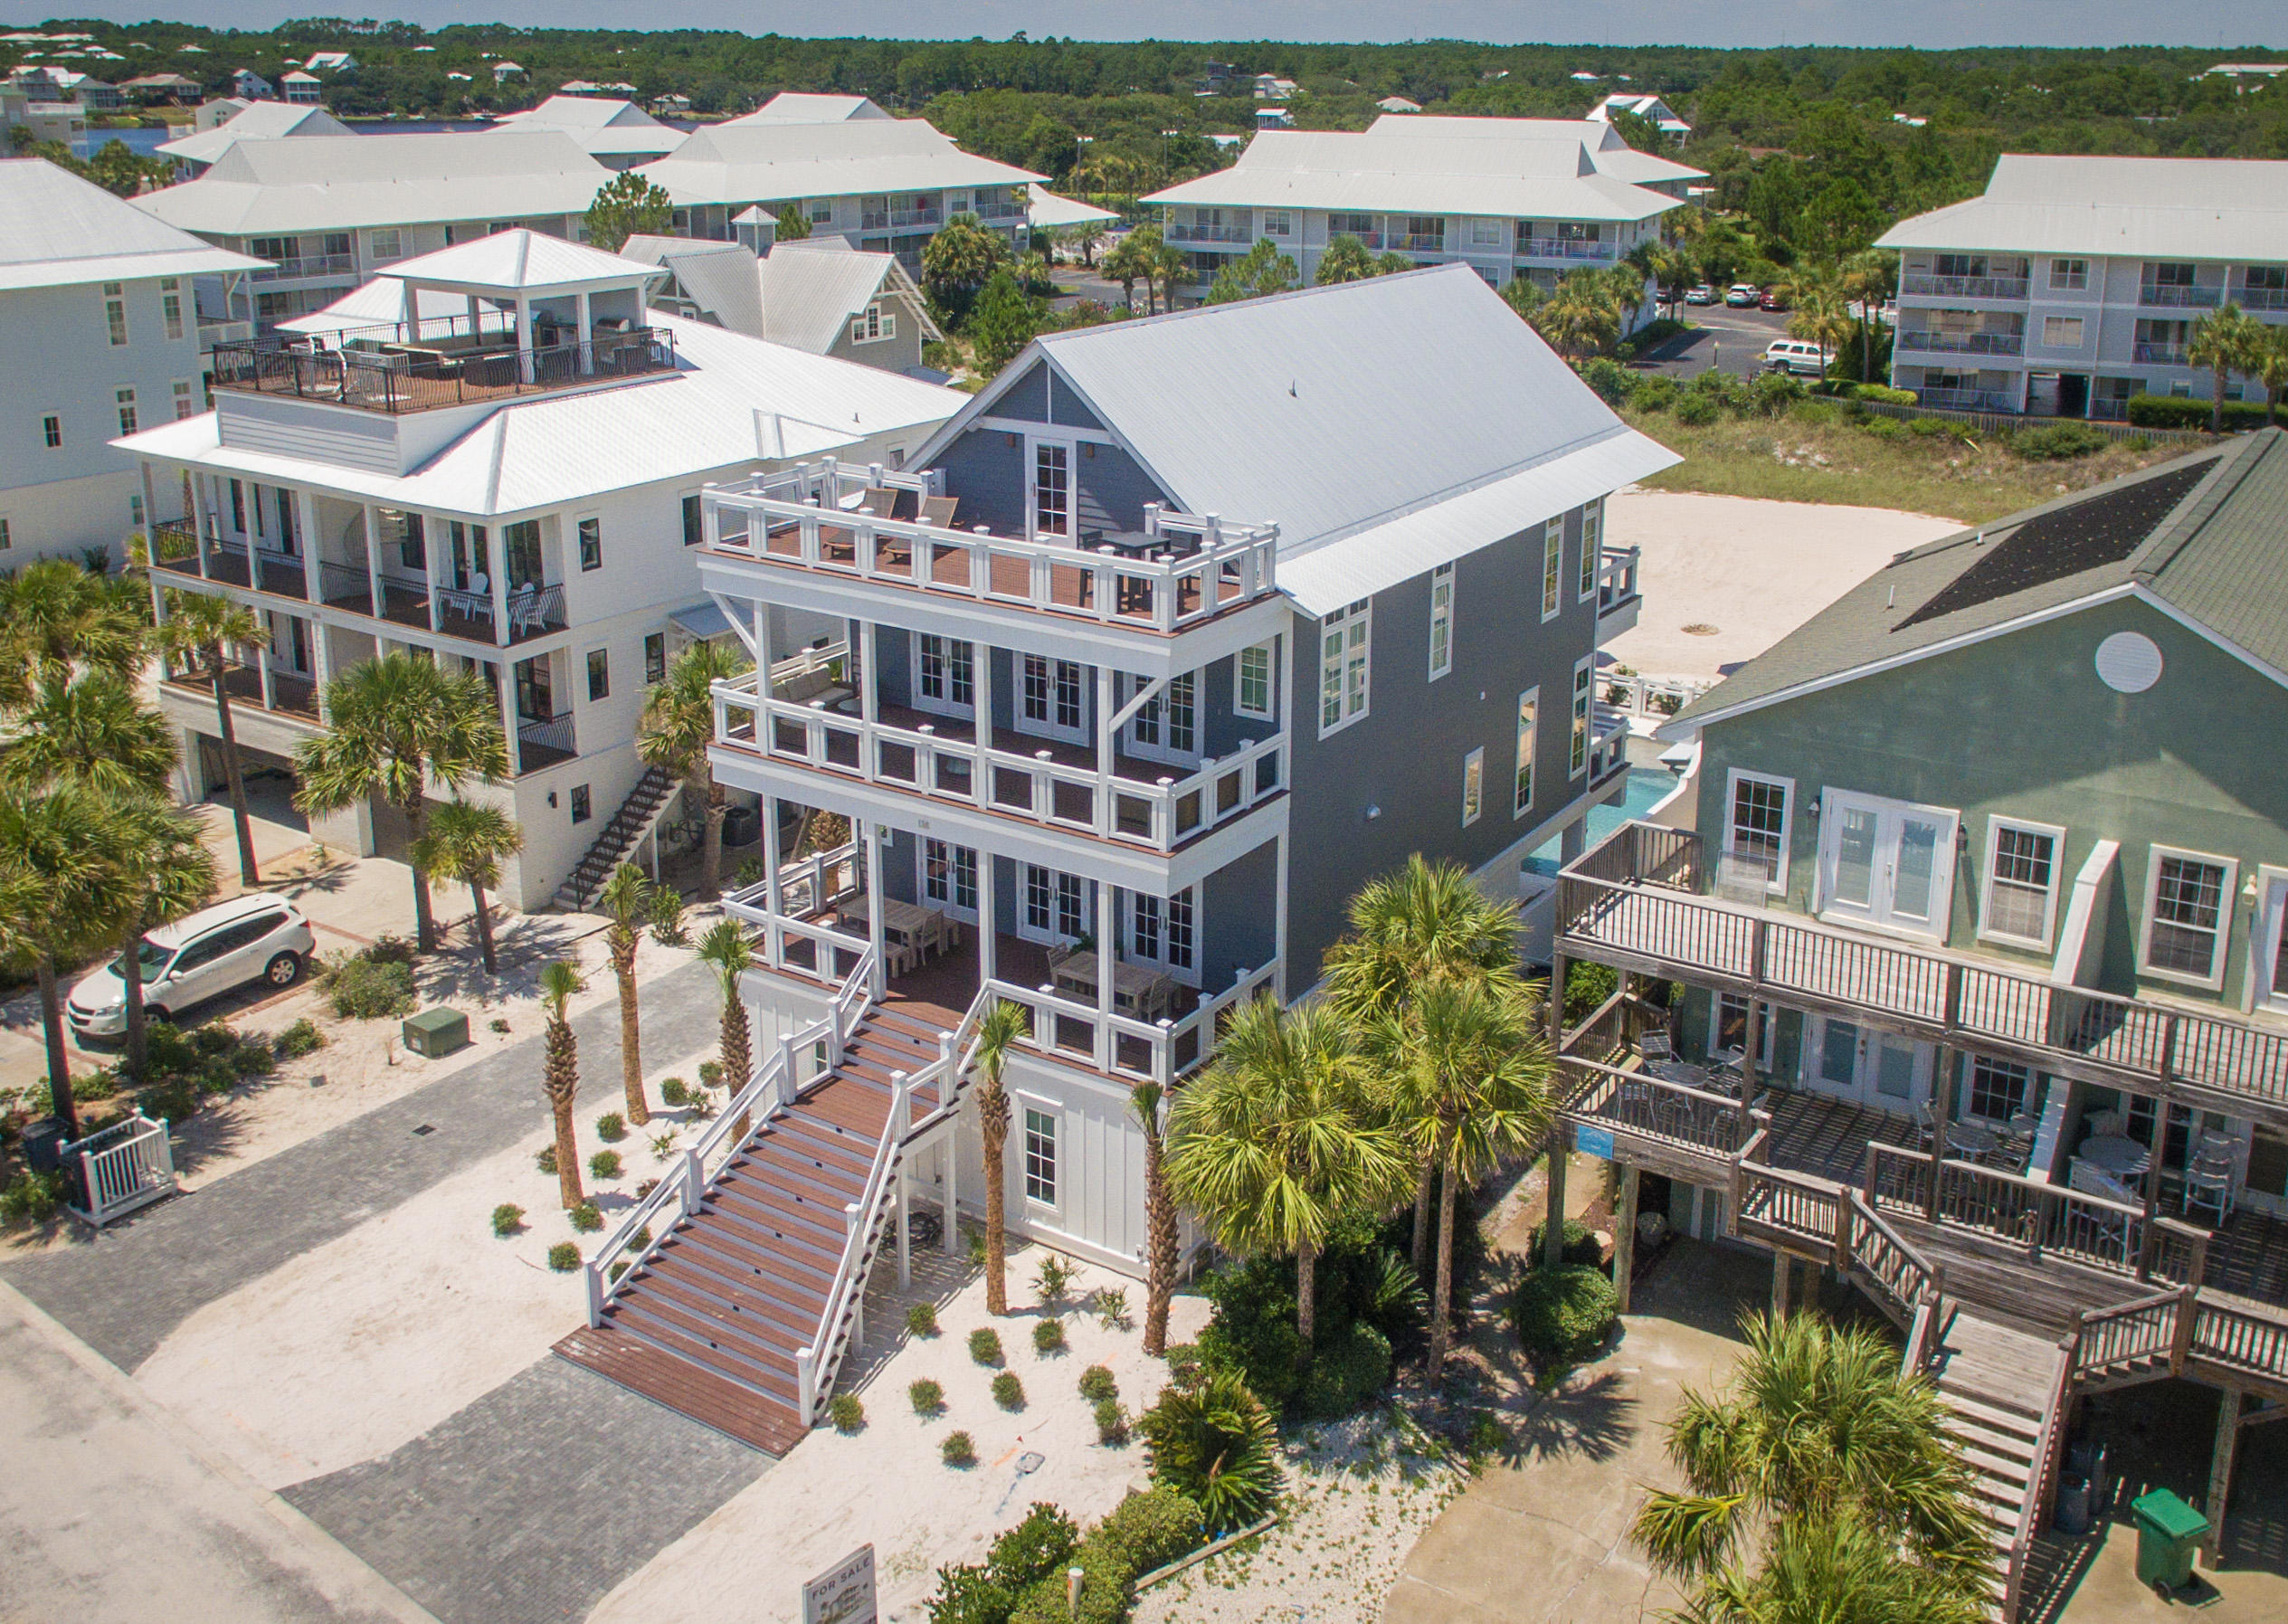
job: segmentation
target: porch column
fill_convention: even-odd
[[[1630,1311],[1633,1266],[1641,1171],[1635,1164],[1625,1164],[1622,1171],[1619,1210],[1616,1217],[1614,1280],[1619,1313],[1626,1315]]]
[[[997,860],[992,851],[981,850],[978,854],[979,879],[979,918],[977,932],[981,988],[997,976]]]
[[[977,643],[973,645],[974,698],[973,730],[977,747],[976,763],[973,776],[973,792],[976,804],[982,808],[991,808],[992,769],[990,759],[993,735],[992,648],[990,644]]]
[[[860,622],[859,636],[860,665],[859,682],[862,721],[869,730],[878,722],[879,696],[876,679],[878,624],[869,619]],[[867,758],[861,762],[861,775],[870,778],[878,763]],[[872,757],[876,742],[869,737],[864,746],[866,756]]]
[[[1747,999],[1743,1039],[1743,1051],[1741,1067],[1743,1080],[1742,1096],[1744,1103],[1753,1103],[1761,1079],[1758,1068],[1760,1049],[1758,1020],[1761,1002],[1752,995]],[[1621,980],[1626,986],[1626,973]]]
[[[865,882],[869,901],[869,949],[877,976],[876,990],[878,995],[887,990],[888,967],[885,956],[885,901],[881,887],[880,825],[870,821],[854,823],[854,830],[862,845],[865,865]]]
[[[1771,1307],[1771,1315],[1776,1319],[1787,1316],[1791,1311],[1791,1292],[1793,1281],[1793,1258],[1786,1250],[1775,1250]]]
[[[498,695],[505,736],[509,746],[512,772],[522,772],[516,707],[513,670],[505,660],[493,662],[497,673]]]
[[[758,677],[758,698],[772,698],[772,671],[774,653],[769,618],[769,605],[764,600],[752,600],[753,649]],[[767,748],[767,736],[762,731],[765,719],[757,715],[757,748]]]
[[[957,1135],[958,1106],[956,1114],[945,1125],[942,1140],[944,1165],[941,1249],[947,1256],[956,1255],[959,1247],[957,1215]]]
[[[897,1249],[899,1285],[901,1290],[911,1288],[910,1239],[908,1220],[908,1186],[910,1173],[907,1164],[901,1162],[897,1180]],[[584,322],[585,298],[584,294],[582,298]]]
[[[501,526],[472,526],[471,541],[478,543],[478,565],[488,579],[495,645],[505,649],[510,641],[510,629],[508,618],[508,584],[505,578],[505,567],[506,556],[505,535],[499,541],[497,557],[494,532]]]
[[[312,677],[321,692],[334,679],[334,665],[329,630],[323,622],[314,616],[309,621],[312,651]]]
[[[575,295],[577,328],[575,356],[581,374],[591,374],[594,371],[590,294],[583,289]],[[905,1244],[901,1230],[901,1277],[904,1273],[903,1262]],[[901,1184],[901,1203],[904,1199]],[[903,1216],[901,1204],[901,1224]]]
[[[308,489],[299,489],[292,492],[299,560],[304,569],[306,591],[309,603],[323,603],[323,584],[319,563],[323,539],[317,519],[316,499]],[[261,585],[259,566],[250,549],[250,584],[259,590]]]
[[[1570,963],[1562,949],[1553,950],[1552,970],[1547,998],[1547,1015],[1552,1048],[1562,1049],[1564,1029],[1564,994]]]
[[[361,508],[367,569],[370,608],[375,617],[385,617],[386,603],[382,584],[379,559],[380,538],[376,508],[368,502]]]
[[[1108,665],[1100,662],[1097,667],[1096,699],[1097,708],[1097,784],[1094,806],[1096,826],[1100,832],[1108,832],[1112,827],[1112,797],[1115,732],[1111,723],[1117,710],[1115,670]]]
[[[1941,1170],[1947,1154],[1949,1127],[1953,1117],[1955,1093],[1954,1064],[1956,1052],[1948,1045],[1936,1045],[1933,1057],[1933,1130],[1931,1176],[1926,1192],[1925,1217],[1929,1221],[1937,1222],[1941,1200]]]
[[[1551,1131],[1546,1158],[1547,1211],[1543,1237],[1543,1266],[1552,1268],[1561,1266],[1564,1246],[1565,1190],[1571,1134],[1569,1125],[1561,1120]]]
[[[775,969],[783,964],[783,938],[779,921],[783,910],[783,887],[780,871],[783,861],[779,828],[779,803],[775,795],[764,795],[761,808],[764,850],[767,921],[764,931],[764,962]],[[654,841],[654,863],[656,868],[656,835]]]
[[[519,380],[527,385],[534,381],[534,356],[528,296],[520,293],[516,302],[517,322],[517,337]]]
[[[266,710],[275,710],[271,659],[271,635],[267,635],[257,646],[257,668],[262,708]],[[273,634],[273,617],[266,611],[261,617],[266,634]],[[223,673],[218,673],[218,683],[223,679]]]
[[[1274,935],[1274,954],[1277,964],[1273,984],[1275,995],[1283,1005],[1286,1002],[1288,983],[1286,964],[1289,897],[1289,841],[1286,834],[1283,833],[1277,838]]]
[[[1116,1047],[1112,1021],[1115,1006],[1117,933],[1116,914],[1120,888],[1097,880],[1096,935],[1098,960],[1096,1059],[1099,1069],[1109,1073]]]
[[[2225,1516],[2241,1426],[2242,1393],[2237,1387],[2227,1386],[2222,1389],[2208,1488],[2202,1508],[2210,1529],[2200,1548],[2208,1566],[2215,1567],[2218,1562]]]

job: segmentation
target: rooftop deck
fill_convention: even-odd
[[[550,344],[520,346],[512,333],[431,335],[427,320],[417,337],[402,326],[328,335],[338,348],[273,337],[218,343],[212,351],[213,384],[225,391],[287,396],[392,414],[575,389],[675,370],[676,361],[672,330],[647,328]]]

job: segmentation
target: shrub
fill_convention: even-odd
[[[592,1233],[602,1230],[603,1221],[601,1212],[593,1201],[582,1201],[570,1210],[569,1218],[573,1228],[580,1233]]]
[[[855,1394],[839,1393],[831,1398],[829,1408],[830,1418],[836,1430],[844,1435],[855,1434],[863,1429],[865,1422],[863,1405]]]
[[[1679,393],[1674,379],[1659,373],[1637,375],[1629,394],[1628,404],[1640,412],[1656,413],[1670,410]]]
[[[935,1337],[939,1330],[935,1310],[933,1305],[926,1302],[918,1302],[909,1306],[906,1318],[907,1326],[910,1334],[922,1337]]]
[[[999,1334],[993,1329],[982,1327],[970,1333],[967,1341],[968,1351],[973,1362],[981,1365],[999,1365],[1004,1357]]]
[[[1306,1417],[1332,1420],[1361,1410],[1390,1383],[1393,1363],[1391,1342],[1372,1325],[1361,1323],[1352,1325],[1334,1338],[1324,1339],[1315,1347],[1313,1361],[1296,1400],[1297,1407]]]
[[[1600,356],[1589,361],[1581,370],[1581,379],[1608,404],[1618,405],[1628,401],[1632,393],[1633,374],[1611,358]]]
[[[176,1081],[147,1089],[138,1097],[138,1106],[145,1116],[174,1123],[183,1122],[195,1115],[199,1105],[199,1090],[190,1083]]]
[[[700,1062],[698,1068],[698,1085],[705,1089],[712,1090],[722,1087],[722,1067],[719,1060],[709,1059]]]
[[[631,1262],[625,1258],[613,1261],[610,1266],[608,1271],[608,1279],[615,1284],[631,1268]]]
[[[1472,1414],[1463,1440],[1465,1452],[1475,1460],[1482,1460],[1504,1449],[1510,1441],[1509,1433],[1498,1417],[1490,1410],[1478,1410]]]
[[[1917,439],[1932,439],[1955,435],[1958,432],[1958,426],[1945,419],[1931,417],[1918,417],[1908,421],[1909,432]]]
[[[653,1239],[652,1232],[648,1225],[641,1226],[631,1239],[631,1246],[639,1252],[651,1244]]]
[[[988,1551],[986,1571],[1008,1593],[1020,1594],[1043,1579],[1054,1577],[1060,1581],[1079,1538],[1078,1527],[1068,1515],[1051,1504],[1036,1502],[1020,1521],[998,1535]]]
[[[1864,432],[1875,439],[1888,442],[1902,442],[1913,438],[1912,432],[1904,421],[1885,416],[1876,415],[1869,417],[1860,425]]]
[[[1129,1314],[1127,1294],[1125,1288],[1102,1287],[1094,1294],[1092,1310],[1101,1325],[1106,1330],[1125,1329],[1131,1322]]]
[[[46,1222],[63,1206],[68,1184],[62,1172],[39,1173],[27,1169],[20,1171],[14,1180],[0,1189],[0,1220],[11,1224]]]
[[[1258,1520],[1272,1506],[1283,1485],[1271,1413],[1241,1380],[1228,1371],[1211,1371],[1196,1390],[1168,1389],[1136,1421],[1146,1441],[1148,1464],[1153,1480],[1177,1490],[1199,1504],[1205,1526],[1220,1533]]]
[[[552,1144],[544,1146],[536,1153],[535,1161],[537,1171],[544,1174],[554,1175],[557,1170],[555,1146]]]
[[[524,1208],[513,1203],[502,1203],[494,1209],[491,1217],[492,1230],[496,1237],[506,1238],[517,1232],[523,1229]]]
[[[83,1076],[72,1078],[71,1094],[75,1102],[94,1102],[109,1098],[118,1091],[119,1080],[116,1073],[109,1068],[100,1068]]]
[[[374,958],[371,951],[352,956],[328,972],[325,978],[330,1006],[336,1015],[347,1019],[369,1020],[402,1016],[411,1013],[416,1005],[415,983],[411,964]]]
[[[1156,1487],[1145,1493],[1130,1493],[1100,1524],[1095,1533],[1126,1554],[1138,1575],[1148,1573],[1192,1552],[1206,1543],[1200,1506],[1187,1496],[1170,1487]]]
[[[1619,988],[1619,974],[1612,967],[1587,960],[1577,960],[1568,965],[1564,992],[1564,1021],[1570,1027],[1584,1021],[1611,998]]]
[[[510,1025],[507,1018],[494,1017],[489,1023],[489,1030],[496,1034],[506,1035],[510,1032]]]
[[[924,1379],[913,1382],[908,1388],[909,1400],[916,1413],[926,1418],[942,1414],[945,1408],[942,1385],[935,1381]]]
[[[1580,1220],[1569,1218],[1564,1220],[1561,1266],[1599,1268],[1602,1259],[1602,1246],[1595,1232]],[[1537,1268],[1543,1266],[1546,1223],[1535,1225],[1531,1232],[1526,1257],[1528,1267]]]
[[[1066,1352],[1068,1344],[1063,1327],[1059,1320],[1045,1319],[1036,1323],[1032,1331],[1032,1340],[1037,1353],[1045,1355]]]
[[[1026,1401],[1021,1381],[1014,1372],[1003,1371],[995,1376],[992,1383],[992,1391],[996,1403],[1004,1410],[1015,1411],[1024,1409]]]
[[[656,1160],[663,1162],[670,1158],[675,1153],[677,1145],[677,1133],[672,1127],[666,1131],[650,1137],[649,1144]]]
[[[945,1464],[951,1467],[964,1468],[974,1466],[976,1458],[973,1443],[968,1432],[958,1430],[948,1435],[941,1443],[941,1456]]]
[[[1134,1572],[1114,1547],[1100,1543],[1092,1535],[1078,1543],[1070,1557],[1071,1565],[1081,1568],[1083,1578],[1076,1611],[1068,1599],[1068,1582],[1062,1572],[1041,1579],[1025,1591],[1010,1617],[1010,1624],[1118,1624],[1128,1618],[1133,1598]]]
[[[1016,1600],[996,1582],[983,1565],[941,1567],[938,1590],[926,1604],[931,1624],[1007,1624]]]
[[[680,1106],[688,1102],[688,1088],[682,1078],[670,1076],[661,1081],[660,1091],[662,1103],[669,1106]]]
[[[552,1245],[547,1255],[547,1261],[551,1269],[559,1272],[569,1272],[579,1268],[583,1258],[577,1245],[567,1240]]]
[[[608,1112],[597,1119],[596,1129],[599,1139],[607,1144],[616,1143],[626,1137],[627,1126],[623,1117],[619,1112]]]
[[[588,1166],[591,1175],[597,1180],[613,1180],[622,1175],[622,1158],[619,1152],[609,1150],[599,1150],[589,1158]]]
[[[1205,1376],[1205,1361],[1198,1344],[1182,1344],[1168,1346],[1164,1354],[1172,1383],[1180,1388],[1195,1387]]]
[[[1747,388],[1748,407],[1757,414],[1768,418],[1775,418],[1784,414],[1796,404],[1806,398],[1806,387],[1798,377],[1787,372],[1767,372],[1758,375]]]
[[[1094,1402],[1118,1396],[1116,1381],[1107,1366],[1097,1364],[1085,1369],[1078,1381],[1078,1391],[1082,1397]]]
[[[1722,406],[1714,397],[1704,392],[1688,390],[1679,394],[1672,412],[1678,423],[1690,427],[1704,426],[1716,421],[1722,413]]]
[[[1045,1254],[1035,1273],[1034,1283],[1042,1302],[1061,1302],[1065,1297],[1072,1281],[1079,1272],[1078,1266],[1052,1252]]]
[[[325,1039],[314,1022],[305,1016],[298,1020],[276,1035],[272,1040],[273,1052],[280,1059],[299,1059],[324,1047]]]
[[[1524,1349],[1542,1363],[1579,1361],[1602,1346],[1618,1320],[1618,1296],[1612,1283],[1599,1268],[1570,1265],[1554,1269],[1531,1268],[1514,1291],[1510,1310],[1512,1323]]]
[[[1859,383],[1851,389],[1851,396],[1856,400],[1897,405],[1914,405],[1918,404],[1916,394],[1913,390],[1895,388],[1877,383]]]
[[[982,1230],[974,1229],[964,1230],[965,1253],[970,1267],[982,1268],[986,1261],[987,1249],[986,1239]]]
[[[2147,394],[2132,396],[2126,404],[2127,422],[2139,427],[2207,430],[2211,419],[2211,404],[2208,401]],[[2264,426],[2268,415],[2264,403],[2226,401],[2223,405],[2222,424],[2226,431],[2248,430]]]
[[[1129,1421],[1124,1408],[1115,1397],[1106,1397],[1096,1401],[1092,1409],[1100,1443],[1109,1446],[1125,1443],[1129,1435]]]
[[[2064,461],[2080,458],[2103,451],[2110,442],[2106,435],[2084,424],[2070,421],[2062,421],[2040,426],[2022,429],[2008,437],[2008,445],[2013,454],[2026,460]]]

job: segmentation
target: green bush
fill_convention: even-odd
[[[1032,1339],[1037,1353],[1043,1355],[1064,1353],[1068,1345],[1061,1322],[1054,1319],[1045,1319],[1036,1323],[1032,1331]]]
[[[942,1384],[933,1380],[923,1379],[913,1382],[909,1386],[909,1401],[916,1413],[926,1418],[933,1417],[943,1413],[945,1408]]]
[[[986,1570],[1008,1593],[1019,1595],[1041,1580],[1054,1576],[1060,1581],[1080,1535],[1075,1522],[1058,1507],[1046,1502],[1032,1505],[1023,1518],[995,1538],[987,1554]]]
[[[603,1221],[601,1212],[593,1201],[582,1201],[570,1210],[569,1218],[573,1228],[580,1233],[592,1233],[602,1230]]]
[[[186,1120],[196,1114],[199,1104],[199,1090],[194,1084],[183,1081],[174,1081],[146,1089],[138,1097],[138,1107],[145,1116],[175,1124]]]
[[[1856,400],[1897,405],[1915,405],[1917,401],[1916,392],[1907,389],[1895,388],[1877,383],[1860,383],[1852,387],[1851,395]]]
[[[2028,461],[2062,461],[2082,458],[2105,450],[2111,442],[2105,434],[2084,424],[2070,421],[2063,421],[2019,430],[2008,437],[2008,447],[2013,454]]]
[[[1660,374],[1637,375],[1628,396],[1628,404],[1639,412],[1655,413],[1667,411],[1675,404],[1679,390],[1673,378]]]
[[[416,1005],[416,987],[410,964],[375,959],[365,954],[350,957],[326,973],[325,980],[329,1003],[335,1014],[347,1019],[371,1020],[409,1015]]]
[[[280,1059],[299,1059],[316,1051],[324,1046],[325,1039],[313,1021],[306,1017],[298,1020],[277,1034],[272,1041],[273,1053]]]
[[[698,1085],[703,1088],[711,1090],[722,1087],[722,1067],[719,1060],[709,1059],[700,1062],[698,1068]]]
[[[1573,1362],[1590,1356],[1602,1346],[1619,1320],[1618,1296],[1611,1280],[1595,1268],[1571,1266],[1555,1269],[1533,1268],[1527,1272],[1513,1296],[1510,1311],[1513,1325],[1524,1349],[1539,1362]]]
[[[1062,1572],[1042,1578],[1026,1591],[1010,1617],[1011,1624],[1118,1624],[1128,1618],[1133,1600],[1135,1572],[1116,1549],[1101,1542],[1093,1533],[1075,1546],[1068,1562],[1082,1570],[1083,1579],[1076,1611],[1068,1600],[1068,1582]]]
[[[2126,404],[2127,422],[2139,427],[2207,430],[2210,425],[2212,412],[2209,401],[2146,394],[2132,396]],[[2222,412],[2222,426],[2228,432],[2258,429],[2267,423],[2267,409],[2263,403],[2226,401]]]
[[[588,1166],[591,1175],[601,1182],[621,1177],[622,1168],[621,1154],[612,1150],[599,1150],[589,1158]]]
[[[836,1430],[844,1435],[855,1434],[863,1429],[865,1421],[862,1403],[855,1394],[839,1393],[831,1398],[829,1408],[830,1418]]]
[[[1569,1027],[1581,1023],[1611,998],[1619,987],[1618,973],[1611,967],[1589,960],[1576,960],[1567,965],[1564,1019]]]
[[[578,1247],[573,1241],[557,1242],[551,1247],[547,1255],[547,1261],[551,1269],[559,1272],[569,1272],[579,1268],[582,1260]]]
[[[970,1333],[967,1341],[967,1348],[973,1362],[981,1365],[992,1366],[1001,1364],[1004,1356],[998,1333],[990,1328],[981,1327]]]
[[[1277,1436],[1270,1413],[1243,1382],[1229,1371],[1211,1371],[1199,1387],[1189,1391],[1170,1388],[1136,1422],[1146,1441],[1148,1465],[1153,1481],[1175,1489],[1199,1504],[1205,1526],[1220,1533],[1251,1523],[1269,1511],[1283,1486]]]
[[[523,1220],[525,1210],[515,1203],[502,1203],[494,1209],[491,1217],[492,1230],[496,1237],[507,1238],[524,1229]]]
[[[1200,1505],[1178,1491],[1162,1486],[1147,1492],[1129,1494],[1093,1532],[1125,1553],[1138,1576],[1152,1572],[1207,1543]]]
[[[1723,414],[1723,406],[1716,398],[1704,392],[1689,390],[1678,394],[1672,412],[1678,423],[1690,427],[1704,426],[1714,423]]]
[[[1116,1398],[1106,1397],[1095,1402],[1092,1411],[1100,1443],[1109,1446],[1125,1443],[1129,1435],[1129,1421],[1124,1408]]]
[[[1296,1397],[1296,1408],[1306,1418],[1333,1420],[1360,1410],[1391,1382],[1393,1363],[1391,1342],[1371,1325],[1356,1322],[1331,1338],[1323,1338],[1315,1345],[1313,1360]]]
[[[15,1178],[0,1190],[0,1220],[11,1224],[34,1224],[45,1222],[62,1208],[68,1188],[64,1175],[60,1172],[38,1173],[27,1169],[19,1171]]]
[[[992,1393],[997,1404],[1002,1409],[1012,1411],[1021,1410],[1025,1407],[1026,1399],[1021,1381],[1014,1372],[1003,1371],[994,1377],[992,1383]]]
[[[1182,1344],[1169,1346],[1164,1354],[1172,1383],[1181,1388],[1195,1387],[1205,1376],[1205,1360],[1198,1344]]]
[[[536,1153],[535,1160],[536,1170],[543,1174],[554,1175],[557,1171],[557,1165],[555,1147],[553,1143],[544,1146]]]
[[[1073,1280],[1079,1273],[1078,1266],[1053,1252],[1046,1253],[1035,1272],[1034,1283],[1040,1300],[1046,1303],[1062,1302]]]
[[[1759,375],[1748,387],[1748,405],[1756,414],[1768,418],[1780,417],[1807,397],[1806,388],[1801,380],[1790,373],[1773,371]]]
[[[1861,425],[1863,432],[1878,440],[1888,442],[1902,442],[1913,438],[1912,432],[1905,422],[1878,414],[1867,418]]]
[[[1092,1295],[1091,1310],[1102,1326],[1107,1330],[1126,1329],[1131,1324],[1126,1289],[1108,1287],[1099,1288]]]
[[[1602,1262],[1602,1247],[1594,1230],[1578,1220],[1567,1218],[1563,1227],[1564,1242],[1561,1258],[1561,1266],[1598,1268]],[[1526,1255],[1528,1268],[1543,1267],[1546,1222],[1534,1225],[1531,1232]]]
[[[688,1096],[687,1085],[681,1078],[671,1076],[662,1080],[659,1087],[662,1103],[669,1106],[681,1106],[687,1103]]]
[[[926,1603],[930,1624],[1008,1624],[1017,1600],[994,1581],[983,1565],[941,1567],[937,1591]],[[948,1455],[947,1464],[967,1466],[971,1461],[954,1462]],[[949,1447],[954,1439],[949,1438],[945,1443]]]
[[[1628,370],[1611,358],[1600,356],[1590,361],[1580,369],[1581,379],[1607,404],[1616,405],[1623,404],[1630,398],[1635,377]]]
[[[1081,1373],[1078,1386],[1080,1396],[1093,1402],[1117,1397],[1117,1385],[1115,1377],[1106,1365],[1096,1364],[1088,1367]]]
[[[616,1143],[626,1137],[627,1126],[623,1117],[619,1112],[608,1112],[597,1119],[596,1129],[599,1139],[607,1144]]]
[[[935,1337],[939,1329],[936,1313],[933,1305],[926,1302],[918,1302],[909,1306],[905,1321],[909,1334],[920,1337]]]
[[[960,1468],[964,1468],[973,1466],[977,1458],[972,1439],[966,1431],[956,1431],[948,1435],[941,1443],[941,1457],[946,1466]]]

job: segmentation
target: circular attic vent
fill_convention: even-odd
[[[2163,658],[2157,645],[2149,638],[2134,632],[2122,632],[2106,637],[2097,648],[2094,663],[2099,677],[2111,689],[2126,694],[2142,693],[2156,684],[2163,670]]]

